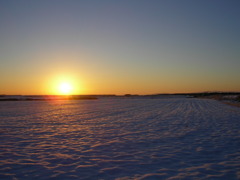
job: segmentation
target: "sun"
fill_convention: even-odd
[[[63,95],[70,95],[72,93],[73,89],[72,85],[71,84],[67,82],[62,82],[64,83],[60,83],[59,86],[59,93]]]
[[[65,95],[69,96],[82,94],[85,93],[86,89],[81,77],[79,77],[71,75],[62,75],[57,74],[55,75],[50,76],[52,77],[48,77],[48,79],[45,84],[46,89],[46,93],[44,94],[53,95]]]

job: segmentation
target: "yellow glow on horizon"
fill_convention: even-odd
[[[71,84],[67,82],[64,82],[60,84],[59,87],[59,92],[64,95],[69,95],[73,92],[73,88]]]
[[[58,73],[49,77],[44,86],[45,92],[44,94],[53,95],[78,95],[86,93],[86,89],[83,83],[82,79],[79,78],[79,76],[72,74],[68,73],[64,74],[65,73],[59,74]]]

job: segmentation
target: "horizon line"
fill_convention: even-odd
[[[0,94],[0,96],[124,96],[128,95],[133,96],[142,96],[159,95],[181,95],[196,94],[209,93],[207,94],[216,93],[226,93],[235,94],[233,93],[239,94],[240,92],[240,91],[202,91],[198,92],[189,92],[167,93],[161,93],[143,94],[132,93],[116,94],[67,94],[69,95],[63,94]]]

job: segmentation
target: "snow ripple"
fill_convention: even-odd
[[[103,179],[116,179],[120,180],[133,179],[145,180],[156,179],[240,179],[240,112],[239,108],[226,105],[213,100],[173,98],[169,99],[102,99],[95,101],[75,101],[41,102],[0,102],[0,179]]]

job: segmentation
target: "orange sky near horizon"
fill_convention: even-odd
[[[198,62],[200,69],[184,67],[179,63],[166,69],[162,69],[157,66],[147,67],[150,64],[140,65],[129,62],[129,66],[126,66],[125,62],[118,61],[118,63],[109,63],[107,66],[103,63],[104,61],[102,57],[90,55],[85,53],[77,54],[67,52],[56,52],[57,55],[50,54],[40,55],[35,55],[29,58],[29,68],[25,68],[26,64],[21,64],[17,67],[12,68],[13,71],[9,77],[8,72],[4,72],[6,78],[1,78],[1,84],[5,84],[1,88],[0,94],[14,95],[18,94],[23,95],[49,95],[62,94],[59,90],[59,85],[65,82],[71,84],[73,89],[71,94],[75,95],[82,94],[115,94],[119,95],[126,94],[139,94],[176,93],[186,93],[212,91],[231,91],[240,92],[240,84],[237,84],[238,80],[238,75],[234,76],[225,74],[221,74],[221,68],[217,74],[211,71],[212,67],[204,68]],[[31,59],[35,59],[36,61],[31,64]]]
[[[60,83],[67,83],[71,84],[72,88],[70,94],[74,95],[87,94],[114,94],[118,95],[129,94],[138,94],[142,95],[146,94],[169,93],[190,93],[194,92],[217,91],[233,91],[240,92],[237,85],[236,88],[232,88],[231,83],[233,82],[220,82],[214,81],[215,85],[210,81],[204,81],[209,75],[192,78],[180,73],[178,77],[170,78],[171,74],[169,72],[169,79],[164,76],[160,77],[149,77],[148,78],[146,74],[142,74],[141,78],[134,77],[134,75],[122,77],[122,73],[116,74],[107,73],[103,72],[102,74],[93,73],[96,72],[94,69],[91,71],[87,71],[87,73],[81,72],[77,72],[63,71],[51,72],[38,76],[33,75],[29,78],[28,74],[21,73],[20,77],[14,77],[9,81],[5,79],[4,85],[1,89],[1,94],[14,95],[58,95],[62,94],[59,89]],[[17,81],[18,78],[24,81]],[[167,74],[167,72],[162,74]]]

